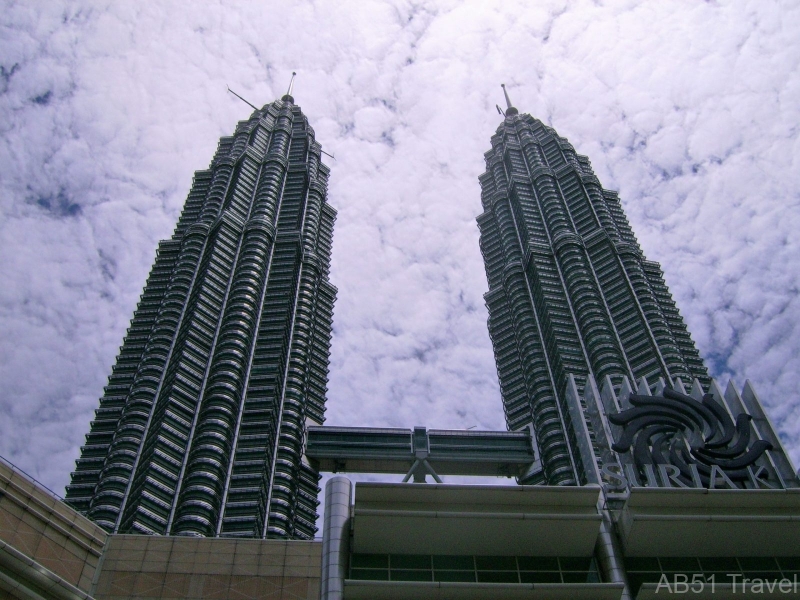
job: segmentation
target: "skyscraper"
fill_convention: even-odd
[[[566,384],[571,373],[581,389],[589,376],[599,383],[608,375],[616,387],[624,380],[673,383],[679,380],[690,385],[697,378],[706,388],[711,380],[666,286],[659,265],[644,258],[615,192],[603,190],[586,157],[578,155],[568,141],[540,121],[515,109],[506,95],[508,108],[485,156],[487,169],[480,179],[484,212],[477,219],[490,292],[484,296],[489,310],[489,329],[494,349],[508,427],[515,431],[532,423],[543,462],[543,481],[552,484],[586,484],[585,468],[576,449],[577,424],[571,423]]]
[[[209,169],[197,173],[172,238],[159,244],[154,264],[67,490],[66,502],[111,532],[177,535],[314,538],[319,474],[302,459],[306,424],[323,422],[335,288],[328,277],[335,210],[326,201],[328,169],[321,161],[321,148],[306,117],[294,102],[290,89],[283,98],[254,111],[249,119],[239,123],[232,137],[222,137]]]

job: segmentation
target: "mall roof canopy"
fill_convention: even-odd
[[[800,536],[800,489],[710,489],[658,488],[633,487],[623,509],[615,514],[626,556],[685,556],[689,548],[692,556],[795,556],[798,552],[798,540]]]

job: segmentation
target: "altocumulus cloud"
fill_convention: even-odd
[[[55,489],[62,491],[154,256],[156,242],[170,235],[195,170],[207,166],[216,145],[251,110],[226,92],[226,84],[259,106],[283,94],[291,70],[299,71],[295,93],[326,151],[333,153],[330,199],[339,212],[334,241],[332,280],[338,287],[328,407],[330,424],[502,428],[504,423],[482,296],[486,289],[475,218],[481,211],[477,178],[499,117],[494,110],[504,81],[518,107],[550,124],[590,158],[605,187],[618,190],[648,258],[662,262],[668,283],[711,370],[722,381],[753,379],[796,463],[800,457],[800,303],[798,299],[800,200],[800,8],[788,2],[522,2],[243,2],[229,8],[214,2],[191,4],[53,2],[3,4],[0,43],[0,381],[0,453]]]

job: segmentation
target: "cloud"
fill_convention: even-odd
[[[777,2],[702,3],[572,2],[397,2],[243,3],[235,9],[211,2],[185,7],[135,3],[4,3],[0,41],[0,282],[0,453],[57,491],[63,489],[155,254],[156,241],[170,236],[195,171],[207,167],[220,135],[228,135],[251,110],[226,91],[226,84],[257,106],[283,95],[292,70],[299,71],[294,94],[332,159],[329,200],[340,211],[334,235],[332,281],[338,288],[328,403],[329,424],[503,428],[504,422],[482,295],[487,289],[474,218],[481,212],[478,176],[499,118],[494,108],[504,81],[516,106],[553,126],[591,160],[603,186],[618,191],[648,259],[659,261],[693,336],[716,377],[753,381],[796,463],[800,462],[799,208],[800,9]]]

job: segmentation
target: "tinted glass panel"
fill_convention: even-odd
[[[785,570],[800,570],[800,557],[778,557],[777,560],[781,568]]]
[[[643,558],[625,557],[625,565],[629,571],[660,571],[660,566],[657,558],[645,557]]]
[[[388,555],[364,554],[353,554],[351,558],[351,566],[355,568],[388,568]]]
[[[401,570],[391,569],[391,579],[394,581],[432,581],[432,576],[430,571],[418,570]]]
[[[477,570],[512,570],[516,571],[517,565],[515,557],[501,556],[476,556],[475,559]]]
[[[394,571],[395,568],[410,569],[431,569],[431,555],[391,555],[391,567]]]
[[[585,571],[594,570],[592,558],[571,557],[567,558],[563,557],[559,559],[562,570],[569,571]]]
[[[596,572],[593,571],[589,572],[569,571],[562,573],[564,581],[564,583],[595,583],[599,582],[599,578]]]
[[[474,570],[474,560],[472,556],[433,556],[433,565],[435,569],[449,569],[470,570]]]
[[[699,564],[697,558],[671,557],[667,557],[663,558],[660,558],[661,565],[663,570],[667,571],[690,572],[699,570]]]
[[[388,570],[373,569],[361,569],[353,568],[351,571],[351,578],[361,580],[389,580]]]
[[[743,570],[761,570],[766,571],[777,570],[778,566],[774,558],[770,557],[743,557],[738,559]]]
[[[518,583],[519,581],[518,576],[516,571],[478,571],[477,576],[478,582],[497,583]]]
[[[699,560],[704,571],[716,571],[739,572],[739,567],[735,558],[709,558],[701,557]]]
[[[475,582],[475,571],[468,571],[464,570],[460,571],[436,570],[434,573],[434,581],[451,582]]]
[[[559,572],[552,572],[540,571],[528,572],[522,571],[520,574],[521,583],[561,583],[561,577]]]
[[[520,570],[535,571],[557,571],[559,568],[558,559],[554,557],[518,557],[519,565]]]

